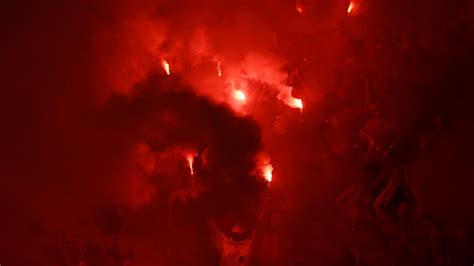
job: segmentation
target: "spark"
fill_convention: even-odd
[[[167,75],[170,75],[170,67],[169,63],[165,60],[163,58],[162,62],[162,66]]]

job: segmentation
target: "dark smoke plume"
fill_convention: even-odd
[[[206,204],[199,215],[212,217],[221,216],[232,211],[245,210],[248,203],[256,200],[263,188],[254,173],[258,154],[262,148],[259,126],[252,119],[236,115],[228,106],[215,103],[204,97],[196,95],[191,88],[178,78],[154,74],[136,85],[128,95],[112,95],[105,105],[88,110],[84,109],[79,113],[69,111],[61,115],[55,128],[47,134],[41,142],[34,143],[42,148],[37,152],[43,156],[30,161],[32,167],[27,175],[11,177],[3,182],[15,191],[4,193],[2,206],[9,218],[2,221],[1,225],[9,242],[4,246],[8,253],[1,255],[9,261],[22,261],[19,257],[24,250],[25,241],[32,244],[28,247],[38,260],[53,258],[39,255],[46,245],[42,241],[54,247],[54,236],[71,231],[83,236],[89,234],[88,226],[96,227],[105,234],[118,234],[121,230],[120,214],[112,214],[117,210],[134,212],[150,204],[165,205],[177,195],[186,201],[199,198],[200,204]],[[206,154],[204,166],[201,158],[196,157],[201,164],[193,185],[189,176],[183,152],[187,150],[195,150]],[[91,215],[100,217],[82,222],[77,221]],[[145,221],[141,226],[149,227]],[[113,218],[99,218],[105,215]]]

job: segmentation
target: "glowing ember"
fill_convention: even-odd
[[[217,64],[217,75],[220,77],[222,77],[221,63],[218,61]]]
[[[233,92],[233,98],[240,102],[245,102],[246,100],[246,96],[244,92],[243,91],[234,89]]]
[[[194,158],[195,154],[193,153],[186,153],[185,156],[186,160],[187,160],[190,171],[190,174],[193,175],[194,175],[194,171],[193,166]]]
[[[170,67],[169,63],[165,60],[163,58],[162,62],[162,66],[167,75],[170,75]]]
[[[348,15],[349,14],[353,11],[354,7],[354,3],[352,2],[351,1],[347,10]]]
[[[271,182],[272,180],[272,176],[273,168],[271,164],[266,164],[263,168],[263,175],[265,179],[267,182]]]
[[[302,4],[298,1],[296,1],[296,11],[300,14],[304,13],[303,12],[303,8]]]

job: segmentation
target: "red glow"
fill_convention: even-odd
[[[474,1],[405,1],[332,0],[146,1],[117,1],[82,1],[58,6],[54,1],[18,1],[8,7],[6,29],[7,36],[2,101],[4,126],[2,147],[5,157],[0,180],[0,212],[9,219],[1,219],[0,265],[177,265],[257,265],[434,264],[459,264],[470,260],[474,251],[474,205],[472,156],[474,127],[469,115],[474,94],[470,65],[474,56]]]
[[[304,10],[302,4],[298,1],[296,1],[296,11],[300,14],[302,14]]]

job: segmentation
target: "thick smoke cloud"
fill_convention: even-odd
[[[12,191],[6,191],[2,195],[9,219],[3,222],[3,228],[11,231],[5,234],[13,241],[8,244],[13,260],[17,260],[22,243],[35,236],[28,228],[32,224],[53,234],[60,234],[62,230],[73,230],[84,233],[87,229],[73,227],[82,216],[93,215],[95,209],[105,206],[135,211],[145,204],[162,199],[164,204],[172,200],[176,193],[186,201],[200,196],[202,192],[207,191],[207,211],[201,215],[219,216],[236,209],[245,209],[241,202],[256,200],[263,187],[257,182],[258,175],[254,175],[257,157],[262,147],[259,128],[255,122],[249,118],[238,116],[226,106],[195,95],[191,88],[184,85],[179,79],[155,74],[135,86],[132,93],[126,96],[120,95],[111,96],[105,105],[93,110],[81,110],[79,115],[74,112],[62,113],[57,122],[56,128],[43,128],[49,132],[39,143],[33,143],[43,148],[37,152],[41,157],[22,159],[33,168],[24,175],[19,172],[3,181]],[[206,172],[195,178],[201,190],[191,187],[190,180],[182,177],[190,175],[183,156],[186,150],[206,151],[206,165],[200,167]],[[18,235],[20,230],[26,230],[25,239]],[[25,224],[17,223],[17,219],[23,220]],[[189,184],[177,184],[178,180]],[[140,226],[152,226],[145,223]],[[40,245],[34,241],[31,245]],[[111,227],[106,223],[105,228]]]
[[[201,191],[184,193],[199,196],[202,191],[208,191],[206,200],[211,206],[205,216],[221,215],[231,209],[240,208],[240,202],[253,200],[261,190],[255,171],[257,155],[262,147],[259,128],[253,120],[237,115],[226,106],[199,96],[179,78],[148,74],[159,67],[159,61],[148,48],[156,44],[149,42],[148,32],[129,32],[130,27],[139,27],[151,22],[141,12],[150,6],[146,4],[85,2],[42,5],[34,3],[11,5],[6,34],[10,37],[4,44],[5,60],[2,69],[6,77],[2,109],[5,133],[2,139],[5,158],[2,162],[1,197],[1,209],[6,218],[1,221],[2,249],[2,263],[20,263],[53,265],[56,256],[49,253],[55,245],[55,237],[65,232],[74,232],[85,235],[89,234],[88,226],[94,226],[94,210],[109,206],[123,210],[137,210],[145,204],[158,200],[167,203],[174,190],[179,190],[176,179],[189,174],[182,151],[193,149],[202,152],[206,148],[208,174]],[[136,66],[135,72],[127,72],[130,63]],[[140,226],[152,228],[150,224],[143,222]]]

